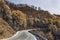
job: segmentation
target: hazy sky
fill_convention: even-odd
[[[60,0],[8,0],[15,3],[16,4],[23,3],[24,4],[33,5],[39,7],[41,7],[41,9],[47,10],[52,13],[59,14],[60,14]]]

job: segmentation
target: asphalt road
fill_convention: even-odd
[[[42,38],[37,36],[36,38],[36,34],[35,37],[32,33],[28,32],[28,31],[32,30],[30,29],[31,30],[26,30],[18,31],[16,34],[9,38],[3,39],[0,40],[38,40],[37,38],[37,37],[40,38],[39,40],[42,40],[41,39]],[[46,40],[45,38],[44,40]]]

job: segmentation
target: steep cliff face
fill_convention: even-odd
[[[26,29],[40,28],[40,30],[36,32],[41,33],[41,32],[39,32],[39,31],[42,31],[42,32],[44,36],[47,37],[49,40],[54,40],[56,36],[56,39],[59,39],[59,36],[60,34],[58,35],[58,34],[55,34],[55,32],[57,32],[59,29],[60,28],[60,18],[54,15],[52,15],[48,11],[44,11],[44,10],[36,10],[36,9],[34,9],[34,7],[31,7],[25,4],[25,5],[21,4],[19,6],[12,3],[9,3],[8,1],[5,1],[5,0],[0,0],[0,18],[2,18],[4,21],[1,20],[2,22],[0,22],[1,23],[3,24],[4,21],[7,23],[6,25],[9,25],[12,29],[9,29],[9,27],[7,26],[8,28],[7,29],[5,28],[6,26],[2,27],[7,30],[8,29],[12,32],[13,32],[13,33],[8,33],[9,31],[7,33],[9,34],[13,34],[14,33],[14,31],[23,30],[25,29],[26,30]],[[11,30],[14,30],[14,31]],[[2,28],[1,29],[2,30]],[[3,25],[2,25],[3,26]],[[7,37],[8,37],[8,36]]]

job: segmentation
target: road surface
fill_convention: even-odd
[[[9,38],[3,39],[0,40],[38,40],[37,37],[32,34],[33,33],[27,32],[31,30],[21,30],[23,31],[18,31],[16,34]],[[39,40],[40,40],[40,39],[39,38]],[[46,39],[45,38],[45,40],[46,40]]]

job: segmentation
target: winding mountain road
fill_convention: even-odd
[[[39,39],[36,39],[38,38],[31,33],[27,31],[31,31],[32,29],[28,30],[26,30],[18,31],[16,34],[9,38],[3,39],[0,40],[37,40]],[[39,40],[42,40],[42,39],[46,40],[48,39],[40,38]],[[35,30],[35,29],[34,28],[34,30]]]

